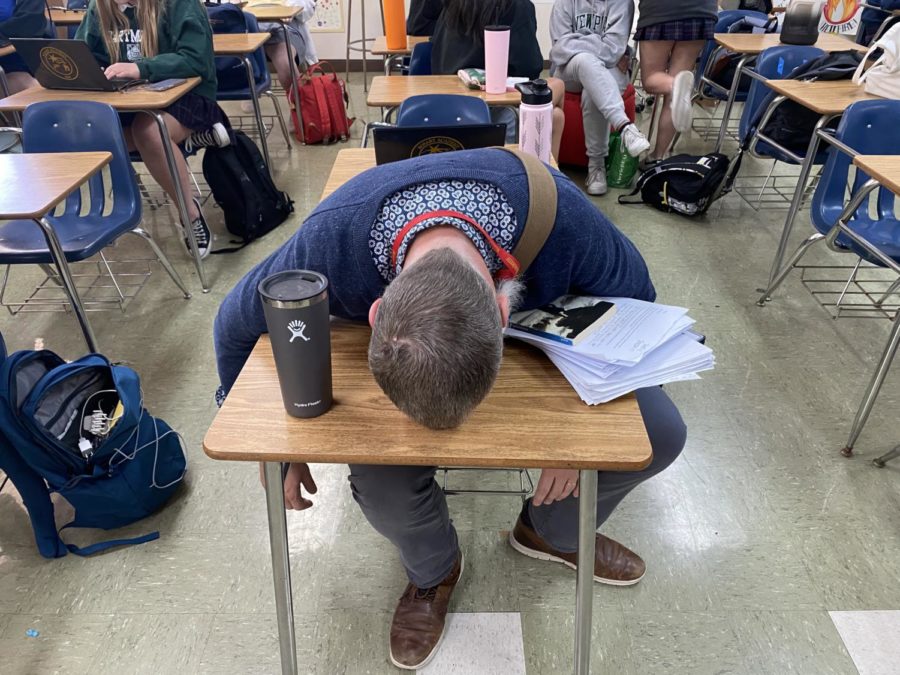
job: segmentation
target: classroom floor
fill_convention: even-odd
[[[900,460],[879,471],[869,461],[900,442],[898,368],[889,376],[853,460],[837,454],[888,333],[886,320],[832,320],[793,275],[767,308],[756,307],[756,289],[766,278],[785,211],[755,211],[732,193],[704,219],[692,220],[616,203],[615,191],[595,203],[637,243],[648,262],[662,302],[688,306],[716,353],[718,366],[702,380],[666,387],[690,427],[686,452],[667,472],[637,489],[601,529],[643,555],[648,574],[636,588],[595,587],[594,672],[633,674],[780,673],[873,675],[898,672],[900,611]],[[200,442],[216,411],[213,397],[217,384],[211,336],[211,322],[223,297],[244,272],[288,238],[317,201],[336,152],[347,145],[287,149],[277,133],[269,138],[278,182],[295,199],[297,211],[289,223],[241,252],[207,259],[212,291],[204,295],[165,208],[145,216],[195,295],[185,301],[163,273],[157,272],[125,313],[97,313],[90,316],[102,349],[139,370],[147,407],[183,433],[191,462],[188,483],[171,506],[125,533],[161,530],[160,541],[91,558],[40,559],[26,517],[11,486],[0,491],[0,671],[5,675],[60,673],[242,674],[279,672],[264,500],[255,466],[209,461]],[[504,541],[521,505],[512,497],[454,496],[449,504],[467,559],[466,574],[454,597],[447,643],[425,673],[552,674],[571,671],[575,577],[570,570],[519,556]],[[300,671],[319,674],[396,673],[387,658],[389,618],[407,582],[395,551],[368,526],[350,496],[344,465],[314,467],[319,489],[313,510],[288,514]],[[0,327],[12,350],[32,347],[35,337],[71,359],[84,347],[72,316],[45,314],[11,316],[1,313]],[[351,87],[357,139],[367,115],[358,73]],[[451,477],[456,485],[509,485],[513,478],[490,476]],[[36,274],[16,271],[12,291],[24,292]],[[221,245],[228,242],[219,210],[209,209]],[[110,254],[145,252],[138,244],[125,242]],[[704,146],[694,137],[685,146],[696,152]],[[65,536],[88,542],[95,532]],[[835,259],[819,250],[810,260]],[[797,232],[809,229],[804,215]]]

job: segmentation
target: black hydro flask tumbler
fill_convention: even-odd
[[[328,280],[322,275],[313,271],[291,270],[273,274],[260,282],[258,289],[263,305],[285,408],[290,415],[303,418],[315,417],[327,412],[332,404],[332,383],[329,308],[327,290]]]

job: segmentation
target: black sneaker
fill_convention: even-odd
[[[206,222],[198,200],[194,199],[199,215],[190,225],[195,239],[200,257],[202,259],[206,258],[210,253],[212,238],[210,230]],[[189,255],[193,255],[187,235],[184,240]]]
[[[184,144],[185,151],[189,153],[203,147],[217,147],[221,148],[229,146],[231,141],[228,131],[222,123],[215,123],[212,127],[204,131],[192,133],[186,140]]]

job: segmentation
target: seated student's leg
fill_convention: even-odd
[[[565,122],[564,106],[565,96],[565,83],[560,79],[555,77],[551,77],[546,80],[553,93],[552,130],[551,153],[554,158],[558,159]]]
[[[283,41],[277,42],[267,42],[265,46],[266,55],[273,64],[275,68],[277,77],[282,87],[287,91],[291,84],[291,77],[290,62]],[[290,47],[291,58],[296,60],[297,54],[292,44]]]
[[[129,133],[134,149],[140,153],[142,160],[154,178],[174,202],[175,185],[170,174],[160,134],[156,122],[147,115],[136,115],[129,128]],[[192,198],[192,188],[189,171],[184,157],[176,146],[174,154],[180,186],[185,197],[188,213],[192,222],[200,216],[198,206]],[[173,146],[183,142],[193,132],[167,113],[162,114]]]
[[[653,450],[653,460],[648,468],[635,472],[598,472],[597,527],[603,524],[628,493],[638,485],[666,469],[680,454],[686,441],[686,427],[676,407],[661,387],[639,389],[636,393],[641,412]],[[533,529],[548,544],[557,551],[570,553],[578,550],[578,500],[572,496],[561,501],[534,507],[530,500],[527,505],[528,513]]]
[[[565,67],[566,80],[577,79],[580,83],[584,90],[583,97],[589,97],[595,106],[614,128],[618,129],[628,124],[629,120],[624,107],[619,84],[610,69],[595,55],[582,52],[573,57]]]
[[[410,581],[418,588],[431,588],[443,581],[453,570],[459,554],[457,535],[450,518],[444,493],[434,479],[436,467],[391,466],[381,465],[351,465],[349,478],[353,496],[371,525],[396,546]]]

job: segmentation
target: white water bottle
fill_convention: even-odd
[[[535,156],[545,163],[550,163],[551,155],[553,104],[552,106],[552,92],[545,79],[537,79],[529,82],[517,84],[516,88],[521,94],[522,99],[519,109],[519,149]]]

